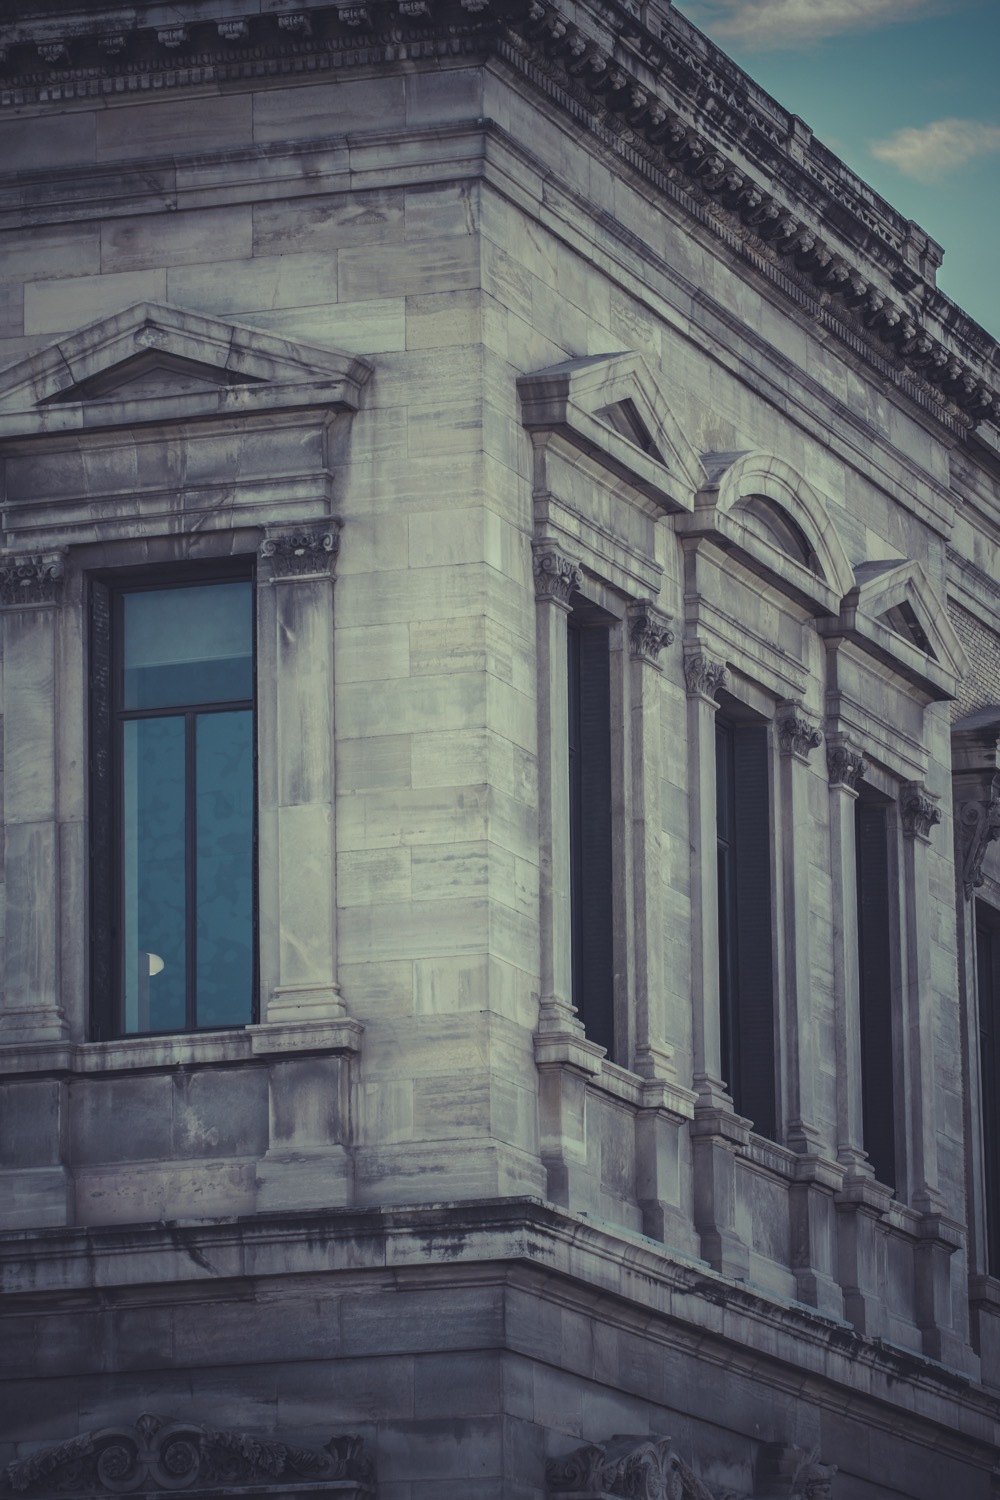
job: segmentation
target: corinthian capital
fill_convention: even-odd
[[[713,701],[717,692],[726,686],[727,670],[724,664],[701,651],[696,650],[685,656],[684,670],[687,693],[692,697],[700,696]]]
[[[673,642],[674,634],[669,625],[671,617],[659,611],[650,600],[640,600],[630,604],[628,629],[631,657],[637,660],[645,660],[657,666],[661,649]]]
[[[270,563],[274,578],[286,578],[332,572],[340,546],[339,523],[328,521],[318,528],[304,528],[296,532],[266,537],[259,547],[259,556]]]
[[[24,606],[58,603],[61,599],[64,578],[63,557],[60,552],[39,555],[9,555],[0,559],[0,607],[17,608]]]
[[[778,715],[776,723],[780,750],[782,754],[794,754],[803,759],[823,741],[822,733],[794,706],[784,706]]]
[[[843,786],[853,792],[864,775],[867,765],[863,754],[854,745],[841,741],[827,745],[827,763],[831,787]]]
[[[563,554],[555,544],[547,540],[541,540],[533,543],[533,569],[536,598],[553,600],[564,605],[568,605],[571,594],[582,586],[582,572],[577,562]]]

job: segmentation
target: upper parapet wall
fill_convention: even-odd
[[[1000,428],[1000,353],[994,340],[934,286],[942,249],[917,226],[897,213],[670,5],[665,0],[446,0],[139,0],[67,6],[64,0],[20,0],[16,19],[0,26],[0,107],[47,103],[262,78],[459,55],[499,58],[547,95],[552,104],[717,234],[778,289],[875,366],[892,384],[960,431],[987,420]]]

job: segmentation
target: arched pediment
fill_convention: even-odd
[[[968,667],[967,656],[948,617],[946,606],[919,563],[911,560],[866,562],[856,568],[852,588],[846,592],[837,621],[823,622],[823,634],[852,640],[937,700],[953,698]]]
[[[722,544],[741,548],[751,562],[792,587],[820,613],[835,613],[841,597],[854,585],[854,571],[822,501],[808,481],[784,460],[762,451],[704,455],[702,462],[710,479],[697,498],[697,513],[712,515]],[[802,554],[780,535],[782,519],[790,537],[802,538]]]
[[[52,433],[297,406],[322,406],[336,410],[355,410],[372,367],[358,357],[300,343],[168,305],[143,302],[95,322],[0,372],[0,437]]]

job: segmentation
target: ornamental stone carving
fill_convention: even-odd
[[[219,35],[226,41],[239,41],[246,38],[249,30],[248,23],[245,19],[232,19],[230,20],[221,20],[216,23]]]
[[[632,1435],[617,1435],[604,1442],[579,1448],[564,1458],[549,1460],[546,1466],[547,1494],[581,1500],[591,1497],[619,1497],[623,1500],[715,1500],[710,1491],[672,1449],[672,1439],[651,1440]]]
[[[815,1500],[832,1500],[834,1478],[837,1472],[837,1466],[824,1464],[818,1461],[814,1452],[808,1453],[795,1446],[776,1443],[762,1445],[757,1465],[755,1495],[761,1500]]]
[[[308,1494],[318,1481],[353,1481],[355,1488],[341,1489],[346,1500],[373,1500],[374,1473],[360,1436],[336,1436],[321,1449],[294,1447],[273,1439],[230,1430],[214,1430],[188,1422],[143,1413],[133,1428],[113,1427],[84,1434],[9,1464],[0,1476],[0,1493],[23,1496],[152,1494],[178,1491],[240,1493],[280,1490],[283,1496],[304,1488]]]
[[[270,563],[275,577],[282,578],[332,572],[340,546],[339,525],[329,523],[326,529],[308,530],[265,538],[259,549],[259,556]]]
[[[657,666],[660,651],[674,641],[674,632],[668,627],[671,617],[659,611],[650,600],[641,600],[630,605],[628,630],[631,656],[637,660],[645,660]]]
[[[941,813],[934,798],[929,795],[922,783],[904,783],[900,806],[900,813],[903,831],[906,836],[929,840],[931,829],[941,821]]]
[[[794,754],[805,760],[809,753],[822,743],[823,735],[809,720],[793,709],[781,711],[777,720],[777,728],[779,747],[782,754]]]
[[[991,795],[982,799],[968,799],[956,803],[956,823],[961,863],[961,875],[966,900],[972,899],[973,892],[984,884],[983,866],[988,846],[1000,838],[1000,778],[993,778],[990,789]]]
[[[724,664],[701,652],[688,655],[684,662],[684,671],[687,692],[689,696],[700,696],[714,701],[717,692],[725,687],[727,680],[727,670]]]
[[[867,764],[862,753],[849,745],[842,743],[828,745],[827,754],[830,787],[843,786],[852,791],[856,791],[858,782],[863,779]]]
[[[580,589],[583,581],[582,570],[574,560],[567,557],[549,543],[535,544],[533,552],[533,570],[537,600],[550,599],[568,606],[571,593]]]
[[[64,579],[63,557],[59,552],[54,554],[10,556],[0,559],[0,607],[16,608],[26,605],[58,603],[61,598]]]

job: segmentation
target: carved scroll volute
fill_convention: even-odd
[[[827,760],[830,788],[842,787],[851,792],[856,792],[859,781],[863,779],[867,766],[864,756],[856,747],[844,741],[828,743]]]
[[[807,760],[810,752],[822,743],[823,737],[821,731],[807,719],[797,705],[783,705],[777,717],[776,723],[780,753],[787,755],[793,755],[802,760]]]
[[[713,658],[703,651],[695,649],[685,653],[684,670],[687,696],[704,698],[716,707],[716,694],[726,686],[728,675],[724,663]]]
[[[991,781],[986,797],[961,800],[956,805],[956,828],[964,893],[966,900],[970,900],[975,891],[984,884],[983,866],[989,845],[1000,838],[1000,776]]]
[[[333,573],[340,547],[340,522],[331,519],[319,526],[303,528],[294,532],[270,535],[260,544],[259,553],[260,558],[270,565],[274,579],[295,578]]]

